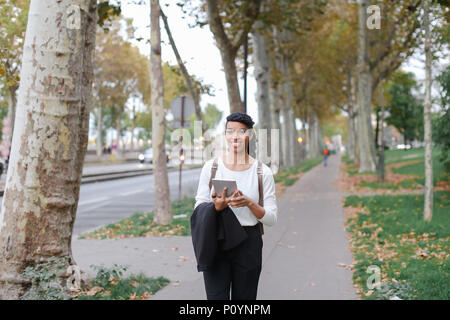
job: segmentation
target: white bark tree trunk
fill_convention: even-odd
[[[321,156],[321,149],[320,151],[321,143],[321,130],[319,120],[317,116],[317,114],[314,108],[311,109],[310,115],[308,119],[309,135],[308,137],[309,141],[309,158],[314,158],[320,156]]]
[[[70,0],[53,1],[49,0],[31,0],[20,77],[21,78],[11,156],[0,218],[0,299],[17,299],[26,292],[29,283],[19,276],[26,267],[45,262],[51,257],[69,257],[68,264],[75,264],[72,256],[71,247],[72,232],[77,208],[83,163],[88,141],[89,108],[93,75],[93,56],[95,45],[95,32],[97,17],[97,1],[93,0],[76,1]]]
[[[259,154],[265,158],[260,160],[266,163],[265,155],[269,155],[271,140],[271,136],[270,132],[271,124],[271,119],[270,96],[269,90],[270,78],[269,74],[270,64],[269,56],[267,50],[266,42],[263,35],[258,30],[263,23],[259,21],[255,23],[255,29],[253,33],[254,61],[255,68],[254,74],[257,85],[256,99],[258,104],[258,119],[259,117],[258,129],[267,129],[267,138],[264,142],[261,136],[258,145]]]
[[[355,108],[356,102],[355,95],[356,97],[355,91],[356,93],[355,77],[350,70],[348,74],[348,82],[349,86],[347,101],[348,99],[348,122],[347,145],[347,152],[349,159],[355,160],[356,154],[355,147],[356,149],[356,128],[355,123],[356,113]]]
[[[358,128],[360,159],[360,165],[359,172],[376,171],[375,160],[375,151],[371,120],[371,91],[371,77],[368,59],[368,53],[367,42],[368,38],[366,26],[367,14],[367,0],[360,0],[359,9],[359,31],[358,74]]]
[[[432,156],[432,137],[431,114],[431,107],[432,103],[431,98],[431,88],[432,82],[431,65],[432,61],[431,44],[431,37],[429,13],[430,0],[424,0],[424,17],[425,41],[426,68],[425,89],[424,114],[424,129],[425,151],[425,184],[424,207],[424,221],[431,221],[433,210],[433,179]]]
[[[295,162],[294,157],[293,139],[292,120],[293,115],[292,104],[293,95],[292,94],[292,88],[289,75],[288,66],[288,58],[285,56],[283,56],[281,62],[281,68],[283,79],[282,86],[282,91],[283,103],[281,112],[283,119],[283,125],[281,129],[281,134],[283,153],[283,161],[285,168],[293,167]]]
[[[153,163],[154,167],[155,203],[154,216],[154,223],[166,225],[172,222],[173,217],[170,200],[170,188],[169,190],[165,147],[165,122],[164,99],[164,87],[161,60],[161,49],[160,26],[159,21],[160,15],[159,0],[151,0],[151,41],[150,64],[151,105],[152,115],[152,144],[154,159]]]
[[[98,113],[97,132],[97,148],[96,152],[98,157],[100,157],[102,154],[103,149],[102,148],[102,107],[100,104],[98,107]]]
[[[279,109],[280,104],[278,92],[277,85],[271,76],[270,80],[269,93],[270,99],[271,129],[275,131],[277,137],[276,141],[272,140],[271,143],[271,168],[274,173],[278,172],[282,167],[282,152],[281,143],[280,107]],[[277,153],[276,157],[277,161],[272,160],[275,156],[275,152]]]
[[[277,135],[277,141],[271,141],[271,152],[277,152],[277,161],[272,161],[271,168],[274,173],[284,169],[283,158],[283,153],[281,139],[282,135],[281,130],[281,125],[280,118],[281,114],[282,102],[280,91],[281,87],[277,80],[277,78],[275,75],[277,71],[280,67],[280,61],[277,52],[275,52],[274,55],[270,61],[269,72],[269,93],[270,109],[271,129],[276,131]],[[278,35],[277,34],[276,29],[273,29],[274,36]],[[271,158],[275,157],[271,153]]]

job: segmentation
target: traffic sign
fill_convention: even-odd
[[[195,112],[195,107],[193,99],[187,96],[181,95],[172,100],[170,109],[175,119],[178,120],[183,119],[184,121]],[[184,109],[184,113],[182,116],[181,114],[183,108]]]
[[[10,119],[7,117],[6,117],[2,119],[2,124],[5,126],[9,126],[10,124]]]

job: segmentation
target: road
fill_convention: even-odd
[[[80,196],[73,234],[75,236],[82,232],[90,231],[99,227],[122,219],[128,217],[134,213],[139,211],[144,212],[149,212],[153,210],[154,202],[154,179],[152,174],[141,176],[86,184],[82,184],[80,190]],[[196,191],[201,170],[201,168],[183,170],[182,183],[182,195],[193,196]],[[178,171],[168,172],[171,199],[174,200],[178,198],[178,179],[179,175]],[[0,198],[0,203],[3,199],[4,198]]]

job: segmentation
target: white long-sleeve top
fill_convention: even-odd
[[[277,220],[277,206],[275,192],[275,185],[273,175],[271,169],[263,163],[263,182],[264,204],[265,214],[261,219],[257,219],[248,207],[244,207],[234,208],[230,206],[242,226],[254,226],[259,221],[268,226],[274,225]],[[220,157],[218,157],[218,167],[216,172],[215,179],[229,179],[236,180],[237,186],[242,193],[258,203],[259,199],[259,194],[257,168],[258,161],[255,160],[249,169],[242,171],[234,171],[227,168]],[[211,170],[214,158],[205,163],[202,169],[197,190],[195,207],[204,202],[212,202],[212,191],[214,188],[209,189],[209,183],[211,175]]]

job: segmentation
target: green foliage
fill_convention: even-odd
[[[437,81],[439,84],[440,101],[442,109],[441,110],[440,115],[435,121],[433,127],[433,141],[441,146],[442,148],[439,160],[443,164],[447,171],[450,171],[450,107],[450,67],[447,67],[437,79]]]
[[[126,272],[128,268],[129,267],[115,264],[114,263],[113,267],[109,268],[102,265],[99,266],[91,265],[91,269],[92,268],[97,271],[96,277],[90,282],[94,286],[107,287],[109,284],[111,278],[115,278],[118,279],[122,277],[125,271]]]
[[[124,300],[135,299],[138,297],[146,298],[155,293],[169,283],[169,280],[163,277],[151,278],[142,273],[135,275],[133,274],[124,278],[124,274],[129,267],[114,264],[113,267],[106,267],[103,265],[98,266],[92,265],[90,266],[97,271],[95,278],[90,281],[90,286],[97,289],[92,292],[88,290],[80,294],[76,299],[81,300]]]
[[[395,127],[401,132],[407,141],[418,139],[422,140],[423,134],[423,108],[417,99],[413,96],[412,91],[418,87],[413,73],[406,73],[401,71],[397,71],[393,75],[388,87],[388,91],[390,96],[390,101],[387,107],[389,115],[386,119],[386,123]]]
[[[97,22],[99,26],[103,27],[104,31],[109,29],[105,26],[105,21],[111,21],[116,18],[120,16],[121,12],[121,1],[113,1],[103,0],[98,3],[97,12],[98,10],[98,22]]]
[[[377,300],[389,300],[395,297],[399,298],[403,300],[410,300],[414,299],[414,290],[409,283],[397,282],[390,282],[381,284],[380,288],[376,290],[373,295],[371,295],[370,299]]]
[[[71,298],[68,293],[67,288],[63,285],[59,276],[60,275],[65,272],[65,269],[68,265],[68,257],[56,258],[58,257],[50,257],[47,262],[28,267],[24,271],[21,276],[22,277],[30,280],[32,284],[30,289],[22,296],[21,300],[66,300]]]

